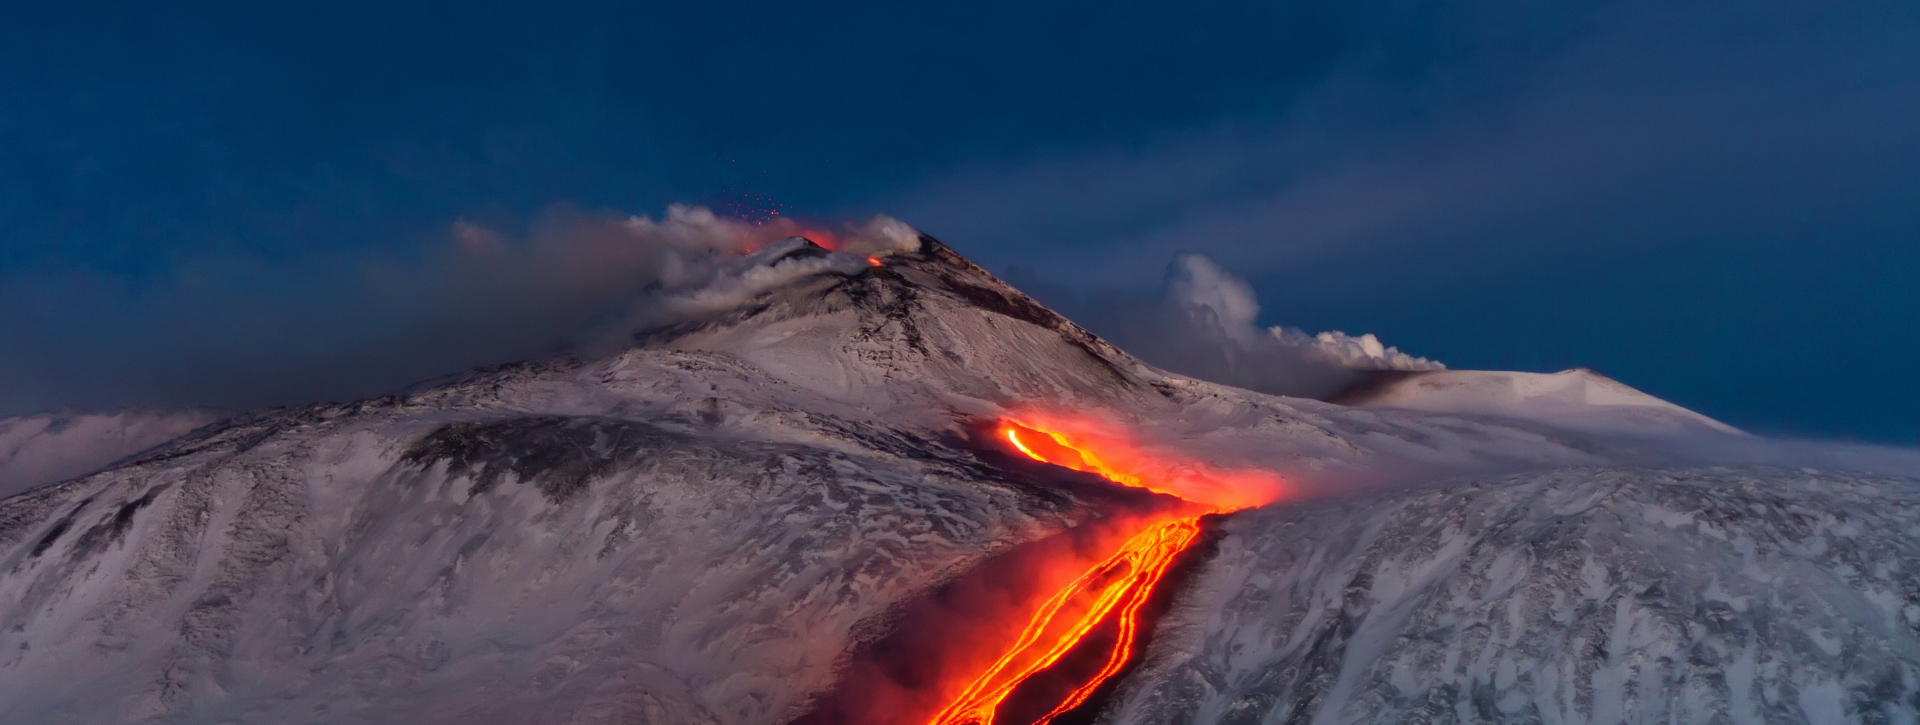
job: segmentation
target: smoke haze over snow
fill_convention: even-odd
[[[1168,268],[1163,296],[1156,301],[1103,306],[1106,312],[1094,312],[1090,321],[1096,332],[1151,363],[1184,375],[1268,393],[1304,397],[1327,397],[1357,380],[1356,370],[1444,370],[1440,363],[1408,355],[1368,334],[1356,337],[1340,332],[1307,333],[1302,330],[1278,326],[1263,329],[1257,325],[1260,305],[1248,282],[1228,272],[1203,255],[1187,254],[1178,256]]]
[[[180,411],[136,411],[89,415],[41,415],[0,419],[0,499],[40,486],[97,471],[112,463],[172,439],[218,419],[219,415],[206,411],[188,410]]]
[[[502,230],[464,219],[451,223],[445,236],[414,249],[378,254],[293,259],[205,258],[180,262],[158,283],[142,283],[81,271],[0,279],[0,380],[0,416],[57,408],[204,407],[247,409],[270,405],[367,396],[478,365],[525,359],[594,331],[611,336],[621,324],[659,324],[680,315],[726,307],[795,276],[866,264],[865,258],[917,244],[917,231],[898,221],[879,216],[862,223],[811,227],[784,217],[757,225],[717,216],[705,207],[671,206],[662,218],[615,216],[554,207],[522,230]],[[758,254],[797,234],[842,253],[767,266],[778,255]]]

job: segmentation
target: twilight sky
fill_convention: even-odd
[[[1551,371],[1581,365],[1753,431],[1914,444],[1920,434],[1920,66],[1920,6],[1904,0],[1553,3],[1519,0],[1196,3],[843,3],[422,2],[320,3],[40,3],[0,23],[0,415],[48,408],[195,405],[242,407],[364,396],[433,375],[528,354],[563,336],[608,300],[579,281],[594,259],[575,240],[593,218],[662,212],[673,201],[837,219],[888,213],[933,234],[1072,314],[1120,297],[1153,296],[1175,254],[1199,251],[1255,285],[1267,324],[1375,333],[1405,351],[1460,367]],[[555,262],[531,272],[472,274],[457,250],[477,230]]]

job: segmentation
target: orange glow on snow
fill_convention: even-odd
[[[1129,538],[1114,554],[1097,563],[1040,605],[1001,656],[971,681],[927,725],[994,725],[999,709],[1022,683],[1063,659],[1105,621],[1114,620],[1118,634],[1101,667],[1078,684],[1033,725],[1044,725],[1084,704],[1130,661],[1139,633],[1141,611],[1180,554],[1199,538],[1198,517],[1185,516],[1155,524]],[[1288,490],[1283,479],[1269,472],[1250,470],[1225,470],[1168,452],[1149,450],[1093,419],[1028,416],[1020,420],[1002,420],[996,433],[1016,450],[1035,460],[1101,476],[1117,484],[1168,494],[1224,512],[1263,504],[1281,497]]]
[[[1034,416],[1005,420],[999,426],[1000,434],[1023,454],[1040,461],[1101,476],[1121,485],[1146,489],[1210,507],[1222,512],[1262,505],[1284,497],[1290,488],[1284,479],[1268,471],[1252,469],[1221,469],[1208,463],[1144,446],[1092,419],[1041,418]]]
[[[1158,524],[1132,537],[1116,552],[1044,602],[1008,650],[930,721],[930,725],[993,725],[997,709],[1022,682],[1059,661],[1118,608],[1120,634],[1101,669],[1033,725],[1042,725],[1084,703],[1107,680],[1122,669],[1132,651],[1140,611],[1176,558],[1199,534],[1198,519],[1186,518]],[[1060,615],[1084,595],[1093,595],[1094,601],[1069,619]],[[1114,578],[1101,586],[1101,580]]]

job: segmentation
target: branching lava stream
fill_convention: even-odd
[[[1201,532],[1197,516],[1187,516],[1154,524],[1129,538],[1115,553],[1094,565],[1039,606],[1020,633],[1001,655],[929,721],[929,725],[994,725],[1002,707],[1019,686],[1067,656],[1104,622],[1114,622],[1117,633],[1102,664],[1031,725],[1044,725],[1086,703],[1105,683],[1125,669],[1139,637],[1140,613],[1181,552],[1194,543]],[[1179,495],[1162,489],[1140,473],[1097,452],[1087,442],[1025,422],[1002,421],[997,431],[1014,449],[1036,460],[1099,475],[1117,484]],[[1222,511],[1244,507],[1238,499],[1229,503],[1205,502]]]

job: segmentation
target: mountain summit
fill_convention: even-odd
[[[101,471],[0,500],[0,721],[50,723],[782,723],[803,716],[839,684],[854,654],[891,642],[922,604],[1001,577],[991,568],[1029,551],[1085,545],[1084,531],[1177,501],[1019,457],[981,434],[983,422],[1040,411],[1120,429],[1138,454],[1275,472],[1297,487],[1287,500],[1207,521],[1209,549],[1159,608],[1150,649],[1091,707],[1111,722],[1693,721],[1804,722],[1826,717],[1909,719],[1920,705],[1920,596],[1914,479],[1767,468],[1697,468],[1676,450],[1731,435],[1697,430],[1664,444],[1529,416],[1354,406],[1264,395],[1158,371],[1064,319],[931,238],[868,255],[788,239],[744,255],[710,285],[656,301],[610,348],[479,370],[385,398],[256,412],[206,427]]]

